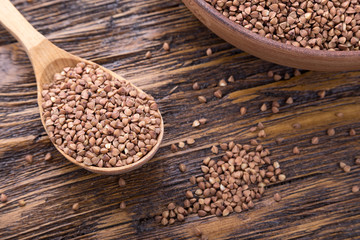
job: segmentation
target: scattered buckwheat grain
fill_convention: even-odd
[[[275,193],[274,196],[274,200],[277,202],[281,201],[282,198],[281,197],[279,193]]]
[[[52,154],[51,153],[47,153],[44,158],[45,161],[48,161],[52,159]]]
[[[183,148],[185,147],[185,143],[181,141],[178,143],[178,147],[182,149]]]
[[[170,51],[170,47],[168,43],[166,42],[164,42],[163,47],[164,50],[166,51]]]
[[[272,103],[272,107],[275,107],[279,108],[280,107],[280,103],[279,105],[278,101],[274,100]]]
[[[343,171],[347,173],[351,171],[351,167],[348,165],[346,165],[343,169]]]
[[[199,118],[199,123],[202,125],[206,124],[207,120],[206,118],[201,118],[200,120]]]
[[[296,154],[300,154],[300,151],[298,147],[294,147],[293,149],[293,153]]]
[[[167,207],[169,211],[170,210],[174,210],[176,206],[175,203],[169,203]]]
[[[265,130],[263,130],[263,129],[258,132],[258,137],[263,138],[265,138],[267,136]]]
[[[329,128],[327,131],[327,135],[330,136],[334,136],[335,134],[335,129],[333,128]]]
[[[260,130],[264,129],[264,126],[262,122],[259,122],[257,126],[259,130],[260,128]]]
[[[206,103],[207,101],[206,97],[202,96],[198,96],[198,101],[201,103]]]
[[[272,107],[272,112],[274,113],[278,113],[279,111],[278,107],[274,107],[276,106]]]
[[[158,215],[156,217],[155,215],[155,220],[157,223],[161,223],[162,217],[163,216]]]
[[[311,139],[311,143],[314,144],[318,144],[319,142],[319,138],[318,137],[314,137]]]
[[[186,141],[188,145],[191,145],[195,143],[195,139],[192,138],[188,138]]]
[[[218,84],[218,86],[223,87],[227,86],[227,81],[226,83],[225,79],[221,79]]]
[[[289,73],[285,73],[284,76],[285,81],[286,80],[290,79],[290,74]]]
[[[322,91],[318,91],[317,94],[321,99],[324,98],[326,93],[325,90],[320,90]]]
[[[263,103],[261,107],[260,108],[261,111],[266,111],[267,110],[267,106],[266,103]]]
[[[274,74],[273,79],[275,81],[280,81],[282,79],[281,75],[277,74]]]
[[[167,218],[162,218],[161,223],[163,224],[161,225],[165,225],[164,226],[168,224],[169,222]]]
[[[199,84],[196,82],[192,85],[193,90],[199,90],[200,88]]]
[[[279,173],[278,178],[280,181],[284,181],[286,179],[286,175],[282,174],[280,174]]]
[[[186,165],[181,163],[180,165],[179,163],[179,169],[181,172],[185,172],[187,170]]]
[[[249,130],[250,132],[254,132],[257,131],[258,128],[255,126],[253,128],[252,126]]]
[[[214,95],[215,97],[220,99],[221,97],[222,99],[222,94],[221,90],[216,90],[214,93]]]
[[[334,114],[336,115],[335,116],[339,117],[343,117],[343,113],[342,112],[338,112]]]
[[[287,97],[286,104],[293,104],[293,99],[294,98],[290,97],[288,99]]]
[[[147,59],[150,59],[152,57],[152,53],[149,51],[147,51],[145,55],[146,60]]]
[[[33,156],[29,154],[25,156],[25,159],[27,163],[31,164],[33,161]]]
[[[126,204],[125,201],[120,202],[120,206],[119,204],[120,209],[125,209],[126,208]]]
[[[79,210],[79,203],[74,203],[72,206],[72,210],[77,211]]]
[[[218,154],[219,150],[218,152],[218,148],[214,145],[211,147],[211,152],[214,154]]]
[[[201,125],[199,121],[200,120],[194,120],[193,124],[192,122],[192,127],[196,127],[195,128],[200,126]]]
[[[171,144],[171,151],[174,152],[178,151],[178,149],[175,144]]]
[[[193,184],[197,183],[196,182],[196,180],[195,176],[191,176],[189,179],[189,181]]]
[[[351,136],[355,136],[356,134],[356,133],[355,129],[351,128],[353,129],[350,129],[349,134]]]
[[[246,107],[241,107],[240,110],[240,115],[245,115],[247,111]]]
[[[234,83],[235,81],[234,77],[233,76],[232,74],[228,79],[229,84],[230,83]]]
[[[119,186],[121,187],[125,187],[126,186],[126,182],[123,178],[119,178],[118,183]]]
[[[341,167],[342,169],[347,165],[343,162],[339,162],[340,169]]]
[[[194,235],[197,237],[201,237],[202,236],[202,232],[198,227],[194,227],[193,230]]]
[[[0,196],[0,201],[3,203],[7,202],[7,197],[3,192]]]
[[[24,207],[26,204],[25,200],[19,200],[18,203],[20,207]]]

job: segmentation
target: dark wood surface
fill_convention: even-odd
[[[23,49],[4,29],[0,29],[0,191],[6,193],[8,200],[7,204],[0,203],[0,239],[196,239],[192,232],[193,227],[198,226],[209,239],[360,239],[360,193],[351,193],[351,186],[360,185],[360,165],[354,165],[355,156],[360,155],[360,72],[321,73],[302,70],[302,76],[294,77],[291,69],[260,60],[233,47],[213,34],[198,21],[180,1],[139,0],[73,1],[67,0],[35,1],[12,1],[32,24],[58,46],[72,53],[94,61],[117,72],[155,97],[163,114],[165,125],[164,141],[154,159],[140,169],[122,176],[128,184],[121,189],[117,184],[118,177],[93,174],[70,163],[55,150],[45,133],[40,121],[36,100],[36,86],[32,67]],[[262,199],[255,203],[255,208],[250,211],[219,218],[214,216],[200,218],[196,215],[189,215],[184,222],[164,227],[157,224],[152,216],[161,212],[170,201],[181,203],[184,199],[184,192],[192,187],[188,177],[200,175],[200,162],[207,156],[211,156],[210,148],[212,144],[234,141],[242,144],[257,136],[248,130],[259,122],[263,122],[268,136],[261,142],[271,150],[273,160],[279,161],[287,178],[285,182],[268,186]],[[221,89],[224,97],[218,100],[213,95],[219,80],[234,75],[236,81]],[[195,144],[174,153],[170,150],[170,144],[185,140],[190,137],[195,138]],[[278,100],[281,105],[279,114],[259,110],[262,103]],[[289,72],[291,79],[277,82],[267,76],[267,71],[272,69],[282,74]],[[209,119],[207,124],[195,129],[191,127],[192,121],[203,117]],[[344,173],[339,167],[340,160],[352,166],[351,173]],[[199,95],[207,96],[209,103],[201,104],[196,100]],[[28,165],[23,158],[27,154],[33,154],[34,162]],[[178,163],[185,163],[189,170],[182,174],[178,168]],[[171,48],[169,53],[161,49],[164,41],[169,41]],[[326,135],[328,127],[335,127],[336,135],[331,137]],[[47,152],[53,153],[53,159],[46,163],[43,158]],[[294,97],[294,105],[284,105],[287,96]],[[244,116],[239,115],[240,106],[248,107],[248,113]],[[284,199],[277,203],[272,198],[277,191]],[[321,139],[317,146],[309,142],[314,135]],[[198,91],[192,90],[192,85],[197,80],[202,89]],[[126,201],[128,207],[124,210],[118,209],[120,201]],[[302,153],[294,156],[291,149],[297,145]],[[321,99],[316,93],[320,90],[326,90],[326,97]],[[284,137],[285,141],[278,146],[275,142],[276,137]],[[301,122],[302,129],[292,129],[291,124]],[[75,213],[71,208],[77,201],[81,209]],[[205,52],[208,47],[213,48],[213,55],[207,57]],[[144,54],[150,50],[153,54],[152,59],[145,59]],[[349,136],[349,128],[355,128],[357,136]],[[18,206],[18,200],[25,200],[27,204],[23,207]],[[334,116],[338,112],[343,112],[343,117]]]

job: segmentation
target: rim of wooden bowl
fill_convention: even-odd
[[[245,28],[241,25],[234,22],[230,20],[219,12],[212,6],[204,0],[182,0],[186,4],[190,10],[192,10],[190,6],[195,3],[206,11],[222,25],[225,26],[231,30],[239,33],[246,38],[262,44],[268,48],[272,48],[278,50],[284,54],[291,53],[297,53],[305,57],[317,57],[325,59],[327,57],[339,60],[351,57],[356,57],[360,59],[360,50],[352,51],[340,51],[318,50],[310,49],[302,47],[296,47],[292,45],[285,44],[275,40],[266,38]],[[205,23],[206,19],[202,19],[202,17],[195,13],[193,14],[202,22],[211,30],[213,29]],[[230,42],[231,44],[240,49],[242,48],[235,45]],[[262,58],[261,56],[255,54],[253,55]],[[275,60],[271,62],[277,63]],[[268,59],[264,60],[272,61]],[[360,70],[360,63],[359,68]]]

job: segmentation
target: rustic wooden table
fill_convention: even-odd
[[[45,133],[40,121],[36,100],[36,86],[32,67],[23,49],[4,29],[0,29],[0,191],[8,195],[8,203],[0,203],[0,239],[196,239],[192,232],[193,227],[198,226],[209,239],[360,239],[360,192],[352,194],[351,187],[360,184],[360,166],[354,164],[355,157],[360,155],[360,72],[325,73],[302,71],[302,75],[294,76],[293,69],[272,64],[253,57],[231,46],[213,34],[198,21],[179,0],[172,1],[106,0],[50,0],[13,0],[14,4],[35,27],[57,45],[72,53],[94,61],[117,72],[154,96],[159,104],[165,123],[165,134],[163,144],[153,160],[140,169],[123,176],[128,184],[121,189],[117,184],[118,177],[97,175],[86,171],[70,163],[55,150]],[[256,202],[254,209],[224,217],[189,215],[184,222],[164,227],[157,224],[152,216],[162,211],[170,201],[181,203],[184,199],[184,192],[191,187],[188,177],[200,174],[200,162],[207,156],[211,156],[210,148],[213,144],[232,141],[246,143],[257,135],[248,130],[260,121],[265,125],[267,137],[261,142],[271,150],[273,160],[278,161],[287,177],[286,182],[269,185],[263,198]],[[236,81],[221,88],[224,98],[218,99],[213,96],[219,80],[233,75]],[[170,149],[170,145],[191,137],[197,141],[174,154]],[[269,105],[274,100],[280,101],[280,112],[275,114],[268,110],[262,113],[259,109],[264,101]],[[291,78],[276,82],[266,74],[270,70],[283,74],[289,73]],[[209,123],[198,128],[191,128],[193,120],[206,117]],[[341,160],[352,167],[351,172],[345,173],[338,167]],[[31,165],[24,161],[25,154],[33,154],[34,161]],[[178,163],[185,163],[189,170],[182,174],[178,168]],[[171,52],[162,51],[162,45],[166,41],[170,42]],[[208,103],[200,104],[196,98],[200,95],[208,97]],[[326,136],[326,130],[332,126],[336,131],[335,136]],[[42,159],[47,152],[52,152],[53,160],[46,162]],[[240,106],[246,106],[249,112],[244,116],[239,115]],[[316,135],[320,140],[319,145],[312,145],[309,140]],[[277,192],[282,195],[283,201],[274,202],[273,195]],[[202,89],[198,91],[191,90],[193,82],[198,82]],[[118,209],[120,201],[126,201],[128,207],[124,210]],[[80,202],[80,211],[74,212],[71,205]],[[298,156],[292,153],[293,146],[298,146],[301,152]],[[318,90],[327,90],[324,99],[317,95]],[[285,137],[284,142],[279,145],[274,142],[277,137]],[[290,95],[295,103],[286,106],[285,101]],[[214,50],[212,56],[206,56],[205,51],[210,47]],[[146,51],[152,51],[152,59],[144,59]],[[293,129],[291,124],[299,122],[302,129]],[[349,136],[349,128],[356,129],[357,135]],[[18,200],[25,200],[27,204],[23,207],[18,206]],[[342,111],[343,117],[335,116]]]

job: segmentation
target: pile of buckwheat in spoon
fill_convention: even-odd
[[[138,90],[124,80],[116,79],[96,65],[90,65],[80,62],[74,67],[65,67],[61,73],[54,74],[54,82],[44,87],[42,93],[43,101],[42,106],[44,119],[47,131],[52,142],[56,144],[66,154],[74,158],[79,162],[89,166],[106,167],[118,167],[134,163],[147,154],[157,143],[157,139],[160,132],[161,117],[157,105],[151,96]]]

